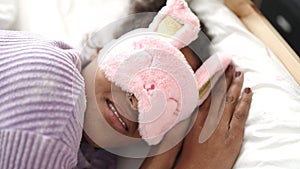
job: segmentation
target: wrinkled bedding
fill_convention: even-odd
[[[224,6],[221,0],[201,0],[199,1],[193,1],[191,5],[198,15],[208,28],[210,34],[213,38],[214,49],[217,51],[223,51],[228,52],[234,55],[233,59],[238,68],[245,72],[245,79],[244,86],[252,86],[254,94],[252,104],[246,126],[244,141],[242,151],[234,168],[300,168],[300,87],[289,74],[270,49],[266,46],[249,32],[247,30],[236,16]]]

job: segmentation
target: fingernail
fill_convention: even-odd
[[[240,70],[239,72],[238,70],[235,74],[235,77],[239,77],[241,74]]]
[[[227,70],[231,70],[233,67],[232,63],[231,65],[230,63],[227,68]]]
[[[247,87],[247,89],[246,87],[244,91],[246,94],[250,94],[251,92],[251,88]]]

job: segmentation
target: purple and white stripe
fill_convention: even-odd
[[[0,31],[0,168],[4,169],[9,168],[71,168],[75,167],[77,162],[77,153],[81,139],[83,116],[85,105],[84,82],[80,72],[80,61],[77,51],[62,42],[46,40],[41,37],[26,32],[4,31]]]

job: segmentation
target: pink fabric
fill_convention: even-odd
[[[186,2],[182,0],[169,0],[166,7],[162,8],[159,14],[166,14],[173,17],[182,24],[184,25],[176,34],[169,38],[160,34],[155,32],[155,29],[165,15],[157,15],[151,25],[149,29],[138,29],[124,35],[104,48],[99,55],[99,66],[109,80],[113,82],[123,90],[134,94],[138,101],[138,105],[139,115],[138,119],[139,125],[139,131],[143,139],[150,145],[158,144],[162,140],[164,135],[175,125],[187,118],[192,114],[193,110],[205,100],[214,84],[213,82],[204,94],[199,95],[199,89],[209,81],[214,82],[216,81],[231,61],[230,57],[220,54],[216,54],[211,57],[194,73],[192,69],[179,49],[187,45],[197,38],[200,27],[199,20],[190,10],[187,6]]]
[[[168,15],[174,17],[172,18],[176,20],[179,22],[185,26],[180,30],[173,36],[174,40],[171,42],[176,48],[180,49],[186,46],[196,39],[198,37],[198,33],[200,30],[200,22],[197,16],[193,14],[187,4],[184,0],[168,0],[166,6],[161,9],[158,14],[150,25],[149,27],[151,31],[156,31],[158,24],[164,18]]]
[[[199,69],[195,72],[195,76],[198,89],[201,89],[209,80],[211,84],[209,85],[211,86],[209,90],[210,91],[220,77],[231,62],[231,55],[230,55],[226,53],[216,53],[213,55],[209,57]],[[203,94],[202,92],[202,97],[199,97],[199,100],[198,105],[201,105],[203,101],[207,98],[210,92],[204,92]]]

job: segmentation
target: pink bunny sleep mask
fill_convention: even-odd
[[[142,138],[150,145],[158,144],[169,130],[181,121],[191,116],[195,108],[200,105],[206,99],[217,80],[222,74],[231,61],[230,57],[220,54],[216,54],[212,56],[194,73],[184,56],[179,49],[188,45],[197,38],[200,30],[200,25],[199,20],[191,11],[184,0],[168,0],[166,6],[161,9],[148,28],[134,30],[111,42],[102,49],[98,57],[98,65],[108,79],[124,91],[134,94],[138,101],[138,115],[139,131]]]

